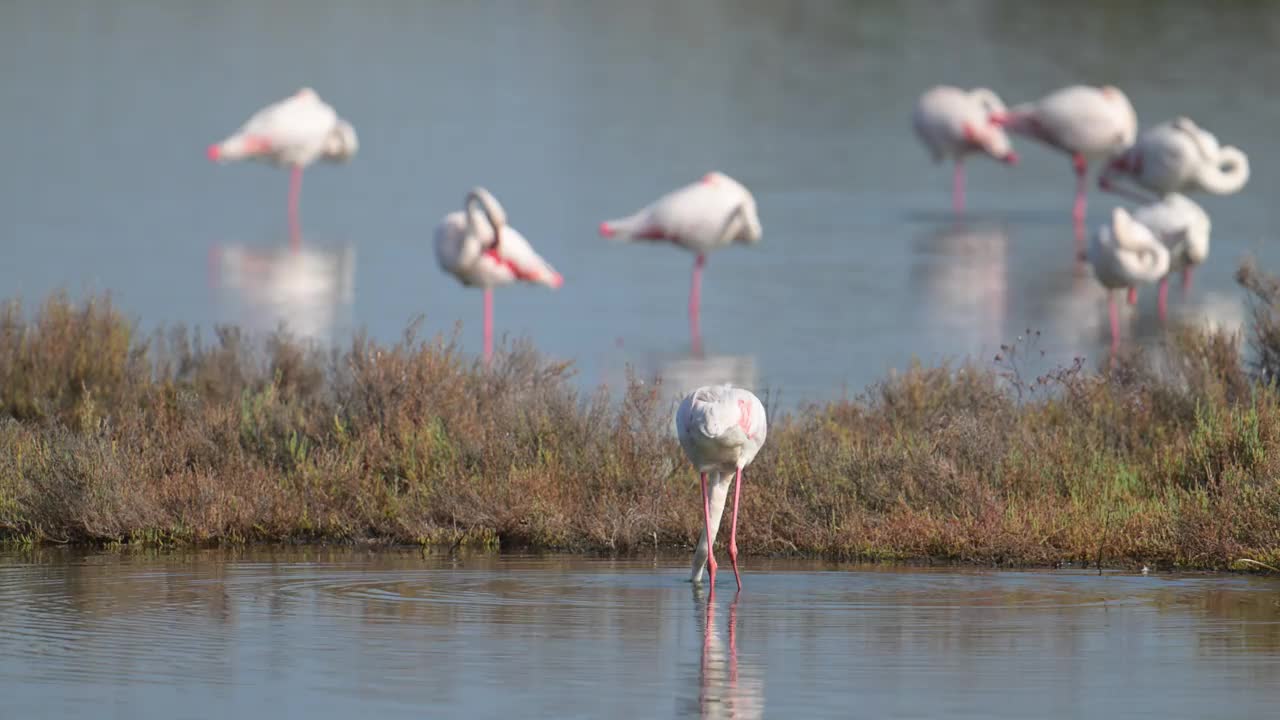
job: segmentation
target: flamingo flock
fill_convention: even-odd
[[[1073,85],[1007,109],[995,91],[983,88],[968,91],[948,86],[931,87],[918,98],[912,119],[916,133],[936,162],[950,156],[957,160],[952,202],[956,213],[964,213],[964,177],[960,162],[964,155],[978,151],[1015,165],[1017,157],[1004,133],[1032,140],[1069,156],[1077,182],[1072,212],[1077,258],[1089,261],[1100,284],[1109,290],[1127,290],[1129,304],[1136,304],[1139,285],[1158,283],[1158,310],[1161,320],[1166,318],[1168,274],[1181,271],[1184,291],[1189,289],[1194,267],[1207,260],[1211,225],[1208,214],[1184,193],[1232,194],[1243,189],[1250,175],[1248,157],[1236,147],[1220,144],[1217,137],[1183,115],[1140,132],[1136,111],[1127,96],[1118,87]],[[1129,212],[1119,207],[1085,246],[1088,176],[1090,167],[1101,165],[1098,188],[1144,204]],[[1107,293],[1113,351],[1119,342],[1118,309],[1112,292]],[[991,127],[1005,132],[993,136]]]
[[[994,90],[939,85],[921,94],[912,113],[912,128],[935,162],[953,162],[952,205],[957,215],[966,212],[964,159],[979,154],[1013,167],[1020,162],[1010,137],[1029,139],[1069,156],[1076,181],[1072,216],[1079,258],[1089,262],[1097,280],[1107,291],[1113,350],[1119,341],[1117,293],[1125,291],[1134,304],[1139,285],[1159,284],[1159,316],[1165,317],[1169,274],[1182,271],[1184,288],[1189,287],[1194,267],[1207,260],[1211,225],[1208,214],[1185,194],[1200,192],[1223,195],[1240,191],[1249,179],[1248,156],[1182,116],[1140,132],[1136,112],[1126,94],[1114,86],[1073,85],[1009,108]],[[741,590],[736,531],[744,471],[764,445],[767,429],[764,405],[751,391],[726,384],[701,386],[682,399],[675,416],[679,444],[701,479],[703,527],[693,559],[690,581],[700,583],[705,572],[713,589],[718,566],[712,549],[731,485],[735,496],[727,551]],[[764,238],[755,197],[742,182],[714,170],[626,216],[601,222],[599,235],[622,242],[670,243],[695,255],[688,302],[690,333],[695,354],[701,349],[701,280],[709,253],[734,244],[757,245]],[[466,194],[462,209],[445,214],[435,230],[435,255],[440,268],[465,286],[483,289],[483,359],[489,365],[493,354],[493,288],[518,282],[560,289],[564,279],[508,221],[506,211],[490,191],[477,186]],[[354,128],[312,89],[305,88],[256,112],[233,134],[208,148],[207,157],[217,163],[252,159],[291,169],[287,209],[294,251],[300,243],[299,205],[303,170],[318,160],[342,163],[353,158],[359,146]],[[1084,246],[1089,168],[1101,166],[1098,188],[1144,203],[1132,211],[1117,206]]]

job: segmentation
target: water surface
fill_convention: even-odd
[[[957,225],[949,212],[950,168],[931,165],[907,123],[916,96],[936,82],[993,87],[1012,104],[1074,82],[1115,83],[1128,93],[1144,126],[1184,113],[1252,155],[1253,179],[1238,196],[1202,198],[1215,223],[1212,254],[1188,299],[1173,293],[1173,314],[1192,321],[1237,326],[1245,316],[1231,274],[1246,252],[1280,268],[1276,242],[1280,98],[1275,92],[1280,6],[1274,3],[1034,3],[994,0],[955,3],[731,0],[572,0],[354,3],[322,0],[122,2],[15,0],[0,7],[0,133],[6,148],[0,179],[0,216],[5,217],[0,289],[35,301],[54,288],[108,291],[143,324],[236,322],[267,330],[282,321],[309,338],[340,339],[358,326],[391,341],[420,313],[427,333],[460,331],[464,348],[478,351],[481,297],[438,271],[429,245],[433,227],[477,183],[494,190],[518,226],[566,276],[564,289],[505,288],[496,301],[496,330],[578,364],[582,386],[621,382],[628,365],[687,384],[712,379],[781,390],[786,401],[823,400],[854,391],[911,361],[989,357],[1028,328],[1039,331],[1047,365],[1099,359],[1108,339],[1101,292],[1073,259],[1068,160],[1024,141],[1018,169],[976,160],[970,164],[970,216]],[[704,278],[703,354],[693,354],[684,310],[692,257],[668,247],[618,246],[595,237],[598,221],[620,215],[716,167],[754,189],[765,231],[764,244],[715,253]],[[356,125],[362,146],[351,165],[308,170],[301,200],[306,247],[317,261],[287,264],[286,173],[260,166],[212,166],[202,149],[240,124],[251,111],[304,85],[314,87]],[[1125,320],[1128,335],[1152,343],[1162,334],[1151,291]],[[1089,224],[1100,223],[1116,200],[1093,194]]]
[[[745,560],[745,591],[735,595],[727,565],[714,599],[688,584],[685,558],[594,560],[554,556],[425,556],[417,552],[300,550],[174,554],[13,554],[0,556],[0,683],[5,718],[182,718],[661,717],[1271,718],[1280,699],[1280,583],[1247,577],[1099,574],[1073,571],[1003,572],[840,566],[816,562]]]

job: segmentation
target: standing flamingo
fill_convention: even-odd
[[[354,156],[358,148],[357,136],[351,124],[340,118],[332,107],[320,99],[313,89],[304,87],[291,96],[259,110],[234,134],[219,143],[209,146],[207,154],[211,161],[224,162],[246,159],[256,159],[291,168],[288,208],[292,239],[295,248],[300,241],[300,226],[298,209],[303,169],[318,159],[346,162]]]
[[[1017,106],[1004,113],[997,113],[991,120],[1013,133],[1035,139],[1070,155],[1077,178],[1077,190],[1073,210],[1078,246],[1083,246],[1083,232],[1086,209],[1086,178],[1089,163],[1113,157],[1133,144],[1137,129],[1136,114],[1125,93],[1110,85],[1098,88],[1087,86],[1071,86],[1056,91],[1037,101]]]
[[[1133,218],[1146,227],[1167,247],[1170,253],[1169,273],[1182,270],[1184,291],[1190,288],[1193,267],[1206,261],[1209,252],[1211,223],[1208,215],[1199,204],[1178,193],[1170,193],[1161,200],[1141,207],[1134,211]],[[1167,307],[1168,273],[1159,280],[1158,306],[1160,318],[1165,319]]]
[[[765,408],[757,397],[749,391],[726,384],[700,387],[684,398],[677,411],[676,420],[679,441],[685,454],[700,474],[705,531],[700,539],[693,559],[691,582],[700,583],[704,567],[708,568],[710,585],[713,591],[717,566],[712,550],[716,533],[720,524],[730,482],[736,478],[733,513],[729,545],[729,553],[739,591],[742,586],[737,559],[736,530],[743,469],[750,464],[765,441],[767,432]],[[711,476],[712,487],[708,491],[708,472]]]
[[[602,222],[598,230],[603,237],[627,240],[667,241],[696,253],[689,302],[690,329],[696,354],[701,346],[700,319],[701,274],[709,251],[735,243],[756,244],[763,238],[754,197],[742,184],[722,173],[712,171],[698,181],[663,196],[650,205],[628,217]]]
[[[953,207],[956,213],[963,213],[965,205],[965,176],[963,162],[965,156],[974,152],[980,152],[1010,165],[1016,165],[1018,159],[1004,130],[990,122],[992,115],[1005,112],[1005,105],[993,91],[983,88],[966,91],[952,86],[935,86],[920,96],[913,114],[913,124],[915,132],[930,152],[935,163],[951,158],[955,161],[953,181]]]
[[[1099,282],[1110,291],[1135,287],[1139,284],[1158,281],[1168,273],[1170,265],[1170,253],[1163,243],[1145,226],[1133,219],[1125,209],[1117,207],[1113,211],[1111,222],[1101,227],[1093,237],[1088,253],[1088,259]],[[1118,310],[1114,292],[1108,292],[1108,306],[1112,339],[1111,347],[1113,352],[1118,348],[1119,340]]]
[[[1119,192],[1113,181],[1118,177],[1126,178],[1161,197],[1176,192],[1192,192],[1201,191],[1221,195],[1238,192],[1248,181],[1250,174],[1248,157],[1234,146],[1221,146],[1214,135],[1199,127],[1189,118],[1180,117],[1147,129],[1140,134],[1132,147],[1112,160],[1098,179],[1101,189]]]
[[[454,275],[465,286],[478,286],[484,288],[483,343],[484,360],[487,365],[492,359],[493,287],[522,281],[540,284],[556,289],[564,283],[561,275],[534,251],[528,240],[513,227],[508,226],[505,211],[491,193],[482,187],[476,187],[469,192],[464,202],[465,211],[454,211],[444,217],[435,232],[435,247],[437,260],[442,269]]]

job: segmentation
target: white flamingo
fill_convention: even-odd
[[[754,393],[725,384],[700,387],[683,399],[676,413],[677,433],[682,449],[700,475],[705,529],[693,558],[691,582],[700,583],[704,567],[708,568],[710,586],[714,589],[717,566],[712,549],[723,512],[730,483],[736,480],[729,552],[739,590],[742,586],[737,560],[736,529],[743,469],[751,463],[766,439],[767,425],[764,407]],[[709,472],[711,476],[711,489],[707,489]]]
[[[1133,214],[1134,219],[1149,229],[1168,248],[1170,255],[1169,274],[1182,270],[1184,291],[1190,287],[1193,268],[1206,260],[1209,253],[1211,222],[1208,215],[1199,204],[1178,193],[1171,193],[1160,200],[1138,208]],[[1161,319],[1165,319],[1167,307],[1168,273],[1159,280],[1158,308]],[[1131,294],[1131,301],[1137,299]]]
[[[1099,178],[1100,189],[1120,192],[1113,182],[1116,178],[1126,178],[1159,196],[1177,192],[1204,192],[1221,195],[1236,193],[1248,182],[1250,172],[1247,155],[1233,146],[1221,146],[1216,137],[1184,116],[1143,130],[1133,146],[1110,162]]]
[[[1113,210],[1111,222],[1100,227],[1093,237],[1088,250],[1088,259],[1099,282],[1110,291],[1133,288],[1140,284],[1158,281],[1168,273],[1170,265],[1170,253],[1163,243],[1144,225],[1138,222],[1124,209],[1118,207]],[[1119,339],[1118,309],[1114,292],[1108,292],[1108,306],[1112,337],[1112,351],[1118,347]]]
[[[1004,130],[990,122],[992,115],[1007,111],[1005,105],[993,91],[982,87],[967,91],[953,86],[936,86],[922,94],[918,100],[913,115],[913,126],[917,135],[930,152],[935,163],[952,158],[955,164],[953,179],[953,207],[956,213],[963,212],[965,204],[965,176],[963,162],[965,155],[979,152],[1010,165],[1015,165],[1018,159]]]
[[[481,186],[469,191],[464,202],[464,211],[454,211],[444,217],[435,232],[435,248],[437,260],[442,269],[454,275],[465,286],[476,286],[484,288],[484,359],[487,364],[492,358],[493,287],[520,281],[545,285],[554,289],[564,284],[561,275],[534,250],[528,240],[514,228],[508,226],[505,211],[491,193]]]
[[[700,180],[663,196],[647,207],[627,217],[602,222],[599,229],[601,236],[626,240],[666,241],[694,252],[696,256],[692,279],[689,303],[690,324],[695,352],[699,351],[701,343],[700,324],[700,300],[701,274],[709,252],[736,242],[754,245],[762,239],[762,232],[754,197],[742,184],[722,173],[712,171]]]
[[[259,110],[235,133],[221,142],[208,146],[207,155],[211,161],[220,162],[255,159],[291,168],[288,210],[295,246],[299,241],[298,208],[303,168],[320,159],[345,162],[354,156],[358,148],[357,136],[351,124],[344,120],[310,88],[304,87],[291,96]]]
[[[1071,86],[1058,90],[1037,101],[1016,106],[1005,113],[993,115],[993,121],[1015,134],[1032,138],[1070,155],[1077,178],[1077,190],[1073,211],[1078,245],[1083,243],[1083,225],[1086,212],[1086,178],[1089,163],[1112,158],[1133,144],[1137,130],[1136,114],[1125,93],[1110,85],[1101,87]]]

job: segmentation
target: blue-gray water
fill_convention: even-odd
[[[465,349],[479,350],[480,296],[437,270],[430,245],[432,229],[474,183],[489,186],[506,205],[513,223],[565,274],[564,289],[501,288],[496,297],[496,329],[577,364],[583,386],[620,382],[628,366],[684,384],[726,379],[782,391],[785,401],[820,400],[862,388],[911,360],[988,358],[1025,329],[1040,330],[1046,364],[1066,364],[1079,354],[1095,362],[1106,345],[1105,306],[1089,274],[1071,262],[1071,172],[1066,158],[1022,141],[1020,168],[970,161],[970,223],[951,227],[948,167],[931,165],[907,122],[916,95],[935,82],[990,86],[1012,104],[1073,82],[1114,83],[1129,93],[1144,126],[1184,113],[1252,155],[1253,179],[1238,196],[1199,198],[1214,217],[1213,253],[1186,301],[1173,292],[1174,316],[1237,326],[1245,316],[1231,274],[1247,252],[1276,268],[1277,150],[1280,7],[1272,3],[1072,3],[1071,8],[1020,2],[934,2],[579,0],[516,2],[120,2],[15,0],[0,7],[0,217],[6,219],[0,289],[35,302],[52,289],[107,290],[144,324],[234,322],[268,330],[285,318],[302,334],[341,338],[358,326],[390,341],[421,313],[427,334],[460,330]],[[714,167],[754,188],[766,234],[762,246],[729,248],[710,257],[704,289],[705,358],[692,356],[685,312],[691,256],[669,247],[616,245],[595,236],[599,220],[623,214]],[[307,171],[301,204],[308,257],[286,254],[286,173],[258,165],[212,166],[202,152],[261,105],[312,85],[358,128],[362,148],[352,164]],[[1162,331],[1148,290],[1128,331],[1154,343]],[[1096,226],[1116,200],[1092,192],[1089,223]]]
[[[713,602],[688,584],[685,558],[618,561],[547,557],[437,557],[413,552],[309,551],[87,556],[51,553],[0,555],[0,716],[7,718],[309,718],[759,718],[1273,718],[1280,699],[1280,583],[1242,577],[1125,575],[1074,571],[1016,572],[890,569],[748,559],[744,564],[745,589],[736,596],[727,566]]]

